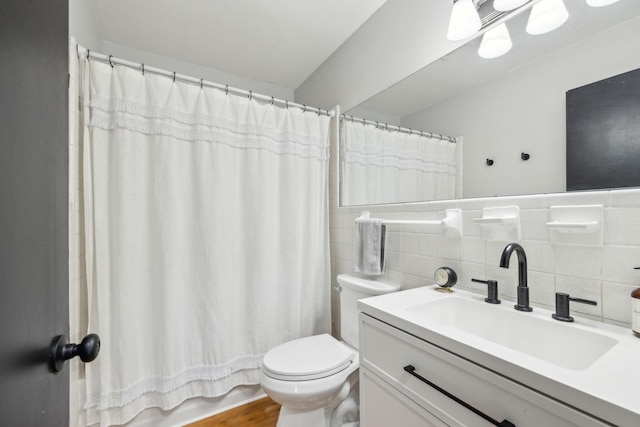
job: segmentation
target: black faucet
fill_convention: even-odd
[[[533,310],[529,305],[529,290],[527,282],[527,263],[525,251],[522,246],[516,243],[510,243],[503,250],[500,261],[500,267],[504,268],[508,268],[511,255],[514,251],[517,253],[518,261],[518,272],[517,303],[514,307],[516,310],[529,312]]]
[[[486,280],[488,281],[472,278],[471,281],[474,282],[486,284],[488,287],[488,295],[486,299],[485,297],[485,302],[493,304],[501,304],[501,300],[498,297],[498,282],[494,280]]]
[[[570,295],[566,293],[556,292],[556,312],[551,315],[556,320],[567,322],[573,322],[574,318],[570,314],[569,303],[570,301],[582,303],[596,306],[598,302],[579,298],[570,297]]]

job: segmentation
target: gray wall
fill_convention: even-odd
[[[446,39],[446,33],[453,2],[446,0],[431,1],[419,0],[389,0],[365,23],[295,91],[295,101],[328,109],[339,103],[343,112],[350,109],[462,45],[462,42],[451,42]]]

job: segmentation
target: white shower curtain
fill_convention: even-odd
[[[344,119],[340,121],[341,129],[340,139],[341,171],[341,204],[346,205],[358,205],[451,199],[457,197],[457,184],[462,181],[456,178],[461,176],[460,162],[461,146],[461,137],[456,144],[436,137],[422,136],[417,133],[403,133],[372,125],[355,122]]]
[[[327,185],[329,118],[293,108],[286,109],[220,91],[121,66],[84,60],[84,98],[83,173],[89,330],[100,335],[103,345],[98,359],[86,367],[88,423],[106,425],[125,423],[148,407],[172,408],[193,396],[221,396],[240,384],[257,384],[261,358],[268,349],[287,340],[329,331],[329,266]]]

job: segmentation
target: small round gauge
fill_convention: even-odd
[[[434,279],[437,284],[442,287],[451,287],[455,285],[457,281],[457,275],[454,270],[448,267],[441,267],[435,270]]]

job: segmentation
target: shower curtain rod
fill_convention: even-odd
[[[417,134],[421,136],[426,136],[430,138],[434,138],[451,142],[456,144],[457,140],[456,138],[428,132],[421,131],[389,124],[356,117],[350,115],[342,114],[340,116],[341,119],[349,120],[353,122],[358,122],[369,125],[373,125],[377,128],[383,128],[386,130],[394,130],[400,133]]]
[[[137,63],[108,55],[96,53],[78,45],[78,56],[82,55],[86,55],[87,59],[92,59],[107,63],[109,63],[112,67],[117,64],[140,70],[143,74],[147,72],[160,75],[174,79],[190,83],[214,88],[230,93],[241,96],[246,96],[250,99],[256,99],[268,102],[271,104],[277,103],[286,108],[293,107],[301,109],[305,112],[307,111],[331,117],[335,117],[335,111],[316,108],[282,99],[276,98],[229,86],[220,84],[202,79],[199,79],[185,75],[145,65],[144,63]]]

